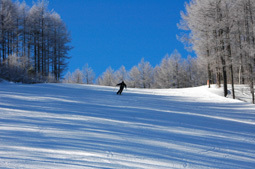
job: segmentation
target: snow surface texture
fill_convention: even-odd
[[[255,106],[247,103],[222,97],[216,94],[219,89],[215,88],[199,87],[195,88],[154,90],[132,89],[124,90],[123,95],[116,95],[117,88],[68,84],[44,84],[34,85],[12,84],[3,81],[0,85],[0,169],[18,168],[41,169],[71,168],[75,169],[82,168],[153,168],[157,169],[164,168],[201,168],[254,169],[255,165]]]

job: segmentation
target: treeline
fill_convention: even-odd
[[[208,80],[212,83],[216,83],[220,86],[221,82],[223,82],[224,90],[224,95],[227,96],[228,92],[227,84],[232,84],[232,94],[235,99],[235,95],[234,84],[249,84],[252,97],[252,102],[255,103],[254,94],[255,64],[255,0],[192,0],[186,4],[186,11],[181,13],[182,19],[179,25],[181,29],[186,30],[190,32],[189,36],[184,34],[180,39],[196,52],[197,55],[200,60],[204,60],[204,66],[207,70]]]
[[[45,81],[59,81],[63,73],[67,66],[67,60],[69,59],[68,52],[71,48],[69,44],[70,42],[70,35],[65,25],[65,24],[57,13],[48,9],[48,2],[45,0],[37,1],[30,9],[24,1],[22,3],[18,2],[14,2],[11,0],[0,0],[0,77],[12,81],[18,81],[26,83],[33,83]]]
[[[107,86],[114,86],[124,80],[128,87],[137,88],[175,88],[192,87],[206,84],[207,77],[204,68],[200,66],[200,62],[196,58],[188,57],[187,59],[183,59],[180,54],[176,49],[170,56],[166,55],[162,60],[160,64],[153,68],[150,63],[142,59],[138,65],[132,67],[128,72],[124,66],[119,69],[115,71],[110,67],[100,76],[95,80],[95,74],[92,69],[86,64],[82,70],[77,69],[72,73],[69,72],[67,73],[63,82],[68,83],[76,83],[95,84]]]

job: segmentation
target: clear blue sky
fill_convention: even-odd
[[[184,48],[184,45],[176,39],[176,35],[180,32],[177,27],[177,24],[180,20],[180,11],[184,9],[184,4],[186,0],[49,0],[49,10],[54,9],[62,18],[71,32],[73,49],[70,53],[71,57],[69,65],[69,71],[73,72],[77,68],[82,68],[86,62],[92,67],[98,77],[110,66],[115,70],[119,69],[123,64],[128,71],[135,65],[139,63],[142,58],[150,62],[152,66],[159,64],[161,60],[167,53],[171,54],[176,49],[181,53],[183,57],[187,57],[188,53]],[[27,4],[31,6],[33,0],[26,0]]]

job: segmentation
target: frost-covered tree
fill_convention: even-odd
[[[170,65],[171,69],[172,68],[173,77],[172,81],[173,79],[173,87],[180,88],[181,72],[181,57],[180,53],[176,50],[174,50],[174,51],[171,55],[169,59]]]
[[[16,53],[16,51],[14,51],[13,52],[14,48],[15,41],[12,40],[17,38],[17,29],[16,21],[18,16],[15,4],[10,0],[1,0],[0,3],[0,38],[1,52],[0,63],[4,63],[4,62],[8,56],[8,55],[12,55],[13,53],[14,52]]]
[[[187,66],[186,68],[188,80],[187,80],[189,83],[190,84],[189,87],[192,87],[204,85],[206,84],[207,76],[206,70],[207,72],[206,66],[203,65],[202,61],[199,60],[199,58],[194,58],[190,56],[189,55],[186,61],[187,62]]]
[[[153,87],[154,84],[152,83],[154,82],[153,75],[153,67],[151,66],[149,62],[146,61],[145,62],[143,58],[138,65],[139,66],[133,66],[131,70],[128,73],[127,83],[129,87],[138,88],[149,88]]]
[[[127,83],[129,87],[136,88],[140,87],[140,72],[137,66],[133,66],[131,70],[129,71],[128,76],[128,81]]]
[[[72,74],[69,70],[65,76],[64,75],[63,83],[73,83]]]
[[[50,83],[55,83],[56,81],[56,80],[55,76],[51,73],[49,73],[47,77],[47,82]]]
[[[25,57],[29,66],[31,82],[35,82],[34,80],[36,75],[41,76],[44,82],[48,75],[53,74],[56,80],[60,80],[62,74],[65,70],[67,65],[67,60],[69,59],[68,52],[71,48],[69,44],[70,42],[70,35],[64,23],[56,12],[48,10],[48,0],[38,0],[31,8],[26,5],[25,0],[21,3],[10,0],[0,0],[0,67],[8,68],[8,65],[4,65],[9,56],[16,55],[18,58]],[[1,78],[5,78],[4,74]]]
[[[18,82],[23,82],[27,83],[32,81],[30,80],[29,79],[29,69],[26,58],[24,57],[19,57],[15,54],[11,55],[8,56],[10,57],[8,57],[0,68],[0,77],[3,77],[8,80]]]
[[[171,56],[167,55],[163,58],[159,67],[156,71],[155,69],[155,83],[162,88],[178,87],[177,88],[182,87],[180,86],[181,74],[181,56],[177,50],[176,50],[170,55]]]
[[[160,88],[180,88],[187,87],[196,86],[204,84],[205,83],[202,83],[198,80],[201,76],[201,74],[199,78],[197,74],[202,72],[197,68],[197,64],[194,64],[194,62],[191,62],[191,58],[189,56],[187,60],[182,59],[180,54],[176,49],[170,56],[166,55],[162,60],[159,66],[157,66],[154,70],[154,78],[155,84],[154,82],[155,87]],[[204,82],[206,81],[205,79]]]
[[[77,83],[82,84],[83,82],[83,78],[84,76],[81,70],[80,69],[76,69],[75,72],[72,73],[72,79],[73,83]]]
[[[116,82],[118,83],[119,82],[126,81],[127,77],[127,72],[124,66],[122,65],[119,70],[118,69],[115,73]]]
[[[228,83],[232,84],[232,93],[234,99],[235,97],[234,83],[238,83],[249,84],[253,99],[254,101],[254,90],[255,46],[254,24],[255,18],[255,1],[249,0],[192,0],[186,4],[186,11],[181,13],[182,20],[179,26],[181,29],[190,31],[188,42],[189,42],[196,53],[200,61],[202,60],[207,68],[208,76],[208,81],[213,83],[216,82],[219,86],[223,81],[224,93],[226,97],[228,93],[227,86]],[[179,38],[183,40],[184,38]]]
[[[155,68],[154,72],[155,86],[158,86],[160,88],[168,88],[172,87],[173,74],[172,67],[170,61],[169,55],[166,55],[162,60],[159,66]]]
[[[103,74],[102,76],[98,78],[97,82],[99,85],[110,86],[115,86],[116,84],[114,73],[114,71],[110,66]]]
[[[145,88],[151,88],[153,83],[153,68],[150,64],[150,63],[146,61],[145,62],[143,58],[139,64],[138,63],[138,67],[140,78],[140,87]]]
[[[83,71],[83,75],[85,77],[83,77],[85,85],[86,84],[93,84],[94,83],[95,75],[95,74],[92,68],[88,66],[90,65],[86,64],[85,65],[82,70]]]

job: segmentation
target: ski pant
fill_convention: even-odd
[[[120,94],[120,96],[124,88],[121,87],[117,93],[118,94]]]

